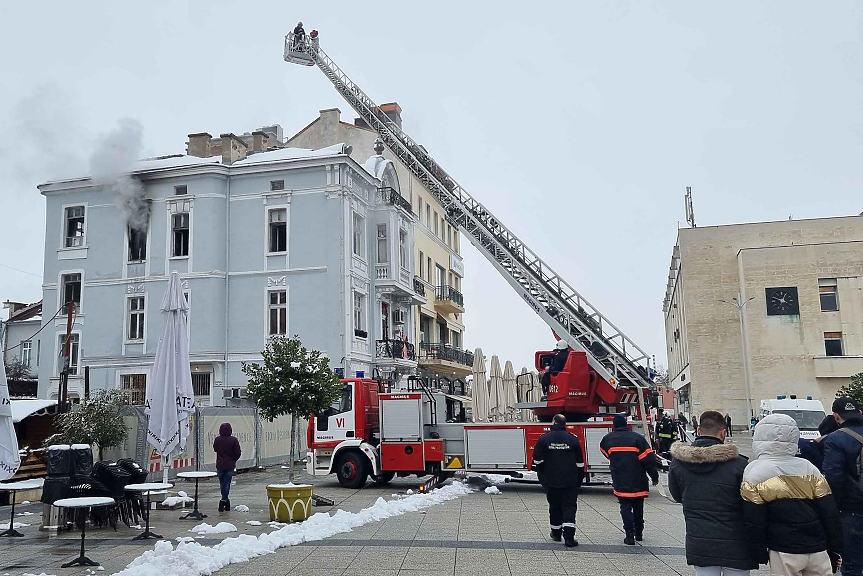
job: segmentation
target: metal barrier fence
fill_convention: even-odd
[[[206,407],[197,409],[192,426],[193,432],[187,440],[187,449],[185,453],[175,456],[169,464],[168,477],[175,477],[177,472],[196,470],[215,470],[215,453],[212,448],[213,440],[218,436],[221,423],[230,423],[234,434],[238,439],[243,453],[236,467],[242,469],[286,463],[290,457],[290,430],[292,418],[287,415],[277,418],[272,422],[263,419],[256,408],[228,407]],[[142,406],[128,406],[122,412],[130,432],[124,445],[104,450],[106,459],[132,458],[148,471],[152,479],[161,478],[163,474],[163,460],[146,441],[147,429],[147,419]],[[307,421],[300,419],[298,423],[295,461],[301,460],[307,449],[306,440]]]

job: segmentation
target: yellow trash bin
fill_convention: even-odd
[[[286,522],[295,522],[305,520],[310,514],[313,485],[273,484],[266,487],[269,501],[269,515],[271,521]]]

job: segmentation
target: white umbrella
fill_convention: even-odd
[[[481,348],[477,348],[474,355],[473,374],[473,379],[471,389],[473,404],[473,422],[483,422],[488,420],[489,412],[489,392],[486,377],[485,359]]]
[[[179,273],[174,271],[171,276],[168,288],[161,305],[163,325],[148,386],[145,412],[149,418],[147,440],[163,458],[185,450],[191,424],[190,419],[195,409],[190,367],[187,331],[187,319],[189,306],[184,296]]]
[[[9,479],[16,473],[20,465],[19,449],[15,430],[13,424],[11,403],[9,397],[5,367],[4,363],[0,359],[0,481]]]
[[[528,395],[531,402],[535,402],[540,400],[542,394],[541,393],[540,377],[536,371],[531,371],[530,388]],[[537,417],[535,412],[531,411],[530,417],[530,421],[537,421]]]
[[[518,378],[518,388],[519,402],[529,402],[531,387],[532,389],[532,373],[525,367],[523,367]],[[521,409],[521,421],[525,422],[529,422],[533,413],[532,410],[526,409]]]
[[[506,361],[503,377],[504,391],[504,404],[505,412],[509,417],[510,419],[514,419],[515,405],[518,401],[517,399],[516,382],[516,375],[511,361]]]
[[[489,384],[490,392],[489,396],[490,416],[493,421],[501,421],[505,411],[505,404],[504,406],[505,395],[503,381],[503,376],[498,356],[492,356],[489,374]]]

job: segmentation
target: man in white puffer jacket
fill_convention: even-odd
[[[809,461],[796,457],[800,430],[793,418],[784,414],[773,414],[760,421],[754,430],[753,449],[758,459],[750,462],[745,469],[741,486],[748,537],[754,557],[762,564],[769,562],[772,575],[828,576],[834,572],[842,546],[842,535],[838,512],[828,483],[819,470]]]

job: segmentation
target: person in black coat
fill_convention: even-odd
[[[643,515],[644,501],[649,495],[648,475],[655,486],[659,483],[656,456],[644,436],[630,430],[625,415],[615,415],[613,420],[614,430],[605,436],[600,443],[600,450],[609,460],[614,492],[618,498],[625,534],[624,544],[635,545],[635,541],[643,540],[644,520]]]
[[[686,528],[686,540],[685,544],[687,564],[695,566],[697,575],[700,568],[721,567],[745,571],[757,569],[760,563],[753,557],[747,542],[744,518],[744,503],[740,491],[747,459],[739,455],[737,446],[725,445],[726,425],[724,416],[714,411],[706,411],[700,416],[696,440],[690,445],[675,443],[671,450],[672,459],[668,479],[669,491],[674,500],[682,503]]]
[[[830,415],[824,418],[818,427],[820,437],[816,439],[805,439],[801,438],[798,442],[798,457],[803,458],[813,463],[819,470],[823,472],[824,449],[823,444],[829,434],[839,428],[834,416]]]
[[[578,545],[575,535],[578,489],[582,482],[584,474],[584,460],[581,446],[577,437],[566,430],[566,419],[562,414],[554,415],[551,429],[540,437],[535,446],[533,454],[532,469],[536,471],[540,482],[545,489],[548,503],[552,539],[559,542],[562,536],[567,547],[574,547]]]

